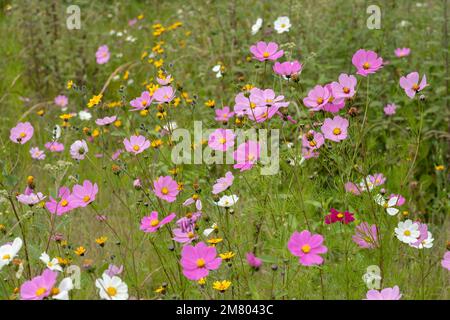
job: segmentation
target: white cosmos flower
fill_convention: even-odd
[[[57,258],[50,259],[49,255],[45,252],[43,252],[40,257],[40,260],[46,264],[47,268],[53,271],[57,271],[62,272],[62,268],[59,264],[59,262]]]
[[[69,291],[73,289],[74,287],[72,279],[69,277],[65,278],[60,282],[60,283],[56,291],[57,293],[51,297],[54,299],[59,300],[69,300]]]
[[[262,18],[258,18],[253,26],[252,25],[251,31],[252,35],[255,35],[261,28],[263,23],[263,19]]]
[[[111,277],[104,273],[101,279],[96,279],[96,286],[99,290],[99,294],[102,299],[109,300],[128,300],[129,295],[128,294],[128,287],[125,282],[122,281],[119,277],[115,276]]]
[[[221,78],[222,76],[221,70],[221,66],[222,65],[219,64],[215,65],[212,69],[212,71],[216,73],[216,78]]]
[[[23,243],[22,239],[18,238],[15,238],[13,242],[11,243],[6,244],[0,247],[0,270],[6,265],[8,265],[14,258],[17,254],[21,248]]]
[[[232,206],[238,201],[239,197],[235,195],[227,196],[229,195],[223,195],[216,204],[221,207],[225,207],[228,208]]]
[[[215,222],[211,227],[204,230],[203,234],[206,238],[207,237],[213,232],[214,232],[215,229],[216,231],[217,225]]]
[[[417,240],[420,236],[419,226],[418,224],[413,222],[413,221],[409,219],[403,222],[401,220],[398,224],[397,228],[395,228],[396,237],[401,241],[404,243],[409,244],[416,242]]]
[[[274,29],[280,34],[286,32],[288,32],[291,26],[290,20],[287,16],[283,16],[277,18],[274,23]]]
[[[78,115],[80,119],[81,120],[86,121],[91,119],[92,118],[92,114],[90,112],[83,110],[79,112]]]
[[[374,198],[375,202],[379,205],[385,208],[387,213],[392,216],[396,215],[399,211],[400,210],[394,207],[395,206],[396,206],[398,202],[399,197],[395,196],[390,198],[391,199],[385,200],[384,198],[381,194],[377,194]]]

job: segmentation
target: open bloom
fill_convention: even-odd
[[[194,225],[190,222],[186,220],[184,220],[179,224],[180,228],[173,229],[173,240],[179,243],[186,244],[190,243],[198,238],[198,235],[195,234]],[[178,223],[181,219],[177,222]]]
[[[169,176],[161,176],[156,181],[155,180],[153,185],[154,187],[153,191],[157,197],[168,202],[172,202],[176,200],[176,196],[178,195],[179,191],[178,187],[178,183]]]
[[[255,23],[255,24],[252,25],[251,30],[252,35],[255,35],[261,28],[263,23],[263,19],[262,18],[258,18]]]
[[[233,183],[234,179],[234,177],[231,171],[227,171],[229,172],[226,172],[225,176],[220,178],[216,180],[216,182],[213,186],[212,194],[217,194],[228,189]]]
[[[58,195],[59,201],[55,200],[52,196],[49,197],[50,201],[46,202],[45,206],[49,211],[51,213],[56,214],[59,216],[63,214],[68,212],[77,207],[74,202],[74,198],[71,195],[69,188],[65,187],[61,187],[59,190]]]
[[[233,154],[233,157],[236,163],[232,168],[239,169],[242,172],[251,169],[256,162],[260,156],[260,146],[258,142],[252,141],[247,142],[239,145],[236,150]]]
[[[82,160],[84,159],[87,152],[88,152],[88,148],[87,144],[85,140],[77,140],[71,145],[70,149],[70,153],[73,159],[78,160]]]
[[[217,129],[212,133],[210,135],[208,141],[208,145],[211,149],[224,152],[228,150],[230,148],[234,146],[234,142],[235,136],[232,130],[228,129],[226,129],[220,128],[222,129]]]
[[[54,102],[56,105],[61,107],[64,108],[66,107],[68,103],[68,99],[67,96],[63,95],[57,95],[59,96],[55,97]]]
[[[330,209],[330,214],[325,217],[325,223],[328,224],[339,222],[346,224],[347,224],[355,220],[352,213],[348,212],[349,211],[341,212],[340,212],[333,208]]]
[[[99,47],[96,53],[96,60],[97,64],[104,64],[108,62],[110,58],[110,54],[109,49],[107,45],[103,45]]]
[[[286,32],[288,32],[291,26],[290,20],[289,17],[285,16],[280,16],[282,17],[278,17],[274,22],[274,27],[275,31],[279,34]]]
[[[159,88],[154,92],[153,97],[158,103],[168,103],[173,100],[175,96],[175,92],[172,86],[164,86],[160,88]]]
[[[301,64],[296,60],[294,61],[287,61],[282,63],[278,62],[275,62],[273,69],[275,73],[282,76],[287,79],[291,78],[293,76],[297,75],[301,72],[302,68],[302,64]]]
[[[304,105],[312,111],[317,111],[322,110],[323,106],[328,103],[328,101],[331,96],[331,92],[325,87],[324,86],[316,85],[315,87],[308,92],[308,96],[303,99],[303,101]]]
[[[319,149],[324,143],[324,136],[320,133],[313,130],[310,130],[302,136],[302,145],[307,148],[313,149]]]
[[[326,118],[322,126],[321,125],[321,130],[323,133],[325,138],[332,141],[338,142],[347,138],[347,131],[349,124],[348,120],[339,116],[335,116],[334,119]]]
[[[69,277],[67,277],[62,280],[58,286],[59,287],[53,287],[51,291],[51,298],[57,300],[69,300],[69,291],[71,291],[74,287],[72,279]]]
[[[39,149],[38,147],[32,147],[29,152],[30,152],[31,157],[36,160],[44,160],[46,156],[44,151]]]
[[[380,291],[373,289],[369,290],[366,295],[366,299],[364,300],[399,300],[402,296],[397,285],[392,288],[387,288],[383,289]]]
[[[95,122],[96,124],[100,126],[104,126],[109,125],[116,121],[117,117],[118,116],[112,116],[110,117],[106,117],[97,119]]]
[[[88,180],[84,180],[83,185],[75,184],[72,190],[71,199],[74,205],[78,207],[85,207],[89,204],[94,201],[98,192],[98,187],[96,183],[92,184],[92,182]]]
[[[364,76],[375,73],[378,70],[383,67],[383,59],[377,55],[374,51],[360,49],[352,56],[352,61],[353,65],[357,68],[357,74]]]
[[[158,212],[154,211],[152,211],[149,216],[144,216],[141,220],[140,230],[145,231],[143,232],[151,233],[155,232],[164,225],[170,222],[176,217],[176,213],[172,213],[160,220],[158,218]]]
[[[21,248],[23,243],[22,239],[17,237],[12,243],[7,243],[1,246],[0,249],[0,270],[5,266],[9,264],[16,256]]]
[[[60,152],[64,151],[64,146],[63,144],[56,141],[51,141],[53,142],[48,142],[44,145],[46,149],[47,149],[51,152]]]
[[[447,251],[444,255],[442,261],[441,259],[441,263],[442,267],[448,270],[450,270],[450,251]]]
[[[47,268],[53,271],[57,271],[61,272],[63,271],[61,266],[59,264],[59,260],[56,258],[50,259],[49,255],[45,252],[43,252],[40,257],[40,260],[45,264]]]
[[[415,222],[419,227],[419,230],[420,234],[416,242],[410,243],[410,246],[413,247],[420,249],[427,248],[431,248],[433,245],[434,237],[433,239],[432,233],[428,231],[428,227],[425,223]]]
[[[111,277],[105,273],[103,273],[102,278],[96,280],[95,284],[99,291],[99,295],[101,299],[108,300],[128,300],[129,295],[128,294],[128,287],[126,283],[122,281],[119,277],[115,276]]]
[[[20,122],[14,127],[10,130],[10,140],[15,143],[24,144],[29,140],[31,139],[34,133],[34,129],[32,125],[28,122],[24,122],[24,123]]]
[[[357,81],[355,76],[342,73],[339,77],[337,82],[332,82],[331,86],[333,95],[336,98],[347,98],[345,99],[352,98],[355,94],[355,88],[357,84]]]
[[[405,47],[406,48],[397,48],[394,50],[394,54],[395,52],[396,57],[400,58],[405,57],[409,55],[411,50],[410,49]]]
[[[138,136],[132,135],[129,139],[125,138],[123,142],[125,147],[126,151],[130,152],[136,155],[137,154],[141,153],[150,147],[150,141],[145,138],[145,137],[140,135]]]
[[[216,204],[221,207],[229,208],[230,207],[234,205],[239,199],[239,197],[235,195],[227,196],[229,195],[223,195]]]
[[[396,215],[399,211],[400,210],[394,207],[398,205],[399,196],[390,197],[387,201],[381,194],[377,194],[374,198],[376,203],[381,206],[385,208],[387,213],[392,216]]]
[[[416,243],[420,235],[419,225],[411,220],[407,219],[409,220],[403,221],[405,222],[400,221],[395,229],[395,233],[397,238],[402,242],[407,244]]]
[[[118,275],[120,275],[123,271],[124,268],[123,265],[117,266],[113,264],[109,264],[108,269],[104,271],[104,273],[111,277]]]
[[[130,101],[130,105],[134,108],[130,111],[137,111],[145,109],[149,107],[153,100],[153,98],[148,91],[145,91],[141,93],[141,96],[134,99]]]
[[[363,248],[372,249],[378,247],[378,238],[377,229],[376,225],[371,225],[371,226],[366,222],[362,222],[355,228],[356,234],[352,236],[353,241],[360,247]]]
[[[388,116],[393,115],[396,113],[397,106],[396,105],[392,103],[393,104],[388,104],[383,108],[384,114]]]
[[[56,279],[59,273],[53,271],[49,269],[45,269],[41,275],[37,276],[30,280],[24,282],[20,288],[20,296],[22,300],[42,300],[47,297],[51,294],[52,289],[56,283]]]
[[[217,253],[216,248],[212,246],[208,246],[203,242],[199,242],[196,246],[187,245],[182,248],[181,255],[181,260],[180,262],[183,268],[183,274],[190,280],[199,280],[209,275],[209,271],[218,269],[222,261],[222,258],[217,257]]]
[[[288,248],[291,253],[295,256],[299,257],[299,263],[305,266],[319,265],[323,263],[323,258],[319,255],[327,252],[327,247],[322,244],[324,239],[322,235],[316,234],[312,234],[307,230],[303,230],[305,231],[299,232],[295,231],[291,237],[288,243]]]
[[[284,55],[284,51],[282,50],[278,50],[278,44],[271,42],[267,43],[262,41],[258,41],[256,45],[252,45],[250,48],[250,51],[253,55],[256,60],[263,61],[272,60],[276,60]]]
[[[261,267],[262,263],[262,260],[256,257],[253,253],[254,252],[250,252],[246,253],[246,259],[248,264],[253,268],[257,270]]]
[[[423,75],[422,79],[419,84],[419,73],[417,72],[412,72],[407,75],[400,78],[400,85],[405,91],[405,92],[409,98],[413,99],[416,93],[421,91],[428,85],[427,82],[426,75]]]
[[[229,119],[233,117],[235,113],[233,111],[232,112],[228,106],[226,106],[222,109],[216,109],[215,112],[216,115],[215,120],[219,122],[227,123],[229,120]]]
[[[330,84],[326,84],[325,87],[330,93],[330,97],[329,97],[327,102],[322,108],[322,110],[327,112],[336,113],[338,112],[345,107],[345,98],[336,98],[333,92],[331,82]]]
[[[40,202],[44,199],[47,198],[40,192],[35,193],[25,194],[21,194],[16,197],[18,201],[22,203],[27,205],[32,206]]]

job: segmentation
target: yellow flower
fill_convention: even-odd
[[[34,184],[34,176],[31,176],[31,175],[27,177],[27,185],[29,186],[33,186]]]
[[[71,89],[72,88],[74,83],[73,82],[72,80],[69,80],[66,85],[66,86],[67,89]]]
[[[220,291],[222,293],[223,293],[231,286],[231,282],[227,280],[222,280],[224,281],[215,281],[213,284],[213,289]]]
[[[137,16],[138,21],[139,20],[142,20],[144,18],[144,14],[141,14]]]
[[[39,116],[43,116],[45,114],[45,110],[43,109],[41,109],[37,111],[37,115]]]
[[[163,143],[161,139],[155,139],[157,140],[152,140],[151,143],[151,147],[157,149],[155,148],[159,148]]]
[[[202,286],[206,284],[206,278],[204,277],[202,278],[199,280],[198,279],[198,284]]]
[[[99,104],[100,103],[103,96],[103,94],[98,94],[100,95],[95,95],[90,99],[88,104],[86,105],[90,108]]]
[[[155,293],[161,294],[165,294],[166,292],[166,288],[162,286],[158,287],[156,290],[155,288]]]
[[[60,244],[62,248],[64,248],[68,246],[68,244],[67,240],[62,240]]]
[[[144,110],[140,110],[139,113],[142,117],[143,115],[143,117],[148,115],[149,114],[149,110],[147,109],[142,109]]]
[[[66,266],[70,264],[70,260],[65,258],[60,257],[56,257],[58,261],[58,263],[62,266]]]
[[[231,252],[226,252],[222,254],[219,254],[219,255],[223,260],[228,261],[232,259],[235,255],[235,253],[234,253],[230,251]]]
[[[210,108],[214,108],[215,106],[215,101],[213,100],[209,100],[205,102],[205,106]]]
[[[94,129],[91,135],[93,137],[98,137],[100,135],[100,131],[98,129]]]
[[[208,242],[208,243],[213,245],[214,246],[219,243],[223,241],[223,239],[221,238],[213,238],[206,241]]]
[[[409,212],[407,211],[403,211],[402,213],[403,217],[404,215],[405,217],[409,215]]]
[[[104,236],[102,236],[96,239],[95,240],[96,243],[102,247],[104,247],[104,246],[106,243],[108,238]]]
[[[128,70],[126,70],[123,76],[123,80],[128,80],[129,76],[129,74],[130,74]]]
[[[178,185],[177,189],[180,191],[182,191],[184,188],[184,183],[183,182],[179,182],[177,183]]]
[[[181,100],[181,98],[177,97],[172,101],[173,106],[176,107],[180,104]]]
[[[166,112],[159,112],[156,114],[157,118],[161,120],[165,118],[167,114]]]
[[[114,126],[117,127],[121,127],[122,123],[122,121],[121,120],[117,120],[114,122]]]
[[[254,86],[250,84],[245,84],[247,85],[243,86],[242,90],[245,91],[249,91],[254,88]]]
[[[84,256],[84,255],[86,251],[86,249],[82,246],[79,247],[75,249],[77,250],[74,250],[75,254],[79,256]]]
[[[148,55],[148,53],[149,52],[145,51],[141,54],[141,60],[145,59]]]
[[[154,95],[153,94],[159,87],[159,85],[151,83],[147,85],[146,88],[150,95]]]
[[[443,171],[445,168],[445,166],[443,165],[436,165],[435,168],[436,171]]]
[[[174,167],[176,168],[169,169],[169,173],[172,175],[176,175],[180,172],[180,168]]]
[[[156,68],[159,68],[163,65],[164,61],[163,59],[160,59],[158,60],[153,63]]]
[[[6,230],[6,226],[4,224],[0,224],[0,230],[1,232],[5,232]]]
[[[75,115],[71,114],[63,114],[59,116],[63,121],[63,127],[66,127],[70,125],[69,122],[69,120]]]

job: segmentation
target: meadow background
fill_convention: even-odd
[[[150,299],[363,299],[368,289],[361,278],[369,265],[382,265],[382,287],[399,286],[404,299],[449,299],[449,272],[439,264],[449,245],[449,120],[448,1],[325,1],[19,1],[1,1],[0,26],[0,107],[2,119],[0,130],[0,155],[2,200],[0,204],[1,244],[26,236],[30,261],[25,261],[25,272],[19,280],[14,275],[14,265],[1,270],[0,298],[19,298],[17,289],[27,279],[27,265],[34,277],[45,268],[38,256],[46,249],[51,257],[61,257],[82,268],[80,289],[71,290],[72,299],[98,299],[98,290],[93,283],[111,263],[125,266],[121,278],[128,284],[130,297]],[[237,174],[231,192],[240,196],[232,211],[215,206],[210,187],[232,166],[187,165],[176,167],[169,161],[171,148],[167,136],[161,137],[157,129],[167,124],[167,118],[159,119],[154,108],[146,115],[130,112],[129,101],[138,96],[157,75],[159,58],[164,69],[174,77],[180,104],[168,112],[168,118],[180,127],[192,129],[192,120],[202,120],[204,127],[216,127],[213,110],[204,104],[213,99],[217,108],[234,105],[234,97],[246,84],[273,89],[292,102],[288,111],[299,123],[287,125],[277,120],[271,126],[281,128],[283,140],[280,146],[280,173],[270,176],[260,176],[258,168]],[[292,167],[288,160],[301,155],[301,142],[296,138],[316,121],[323,121],[324,116],[312,116],[301,102],[313,85],[335,81],[340,73],[356,73],[350,59],[359,48],[376,51],[384,60],[386,65],[371,78],[367,98],[365,79],[358,77],[360,87],[351,112],[347,106],[341,113],[350,119],[349,139],[329,147],[316,159]],[[216,246],[219,253],[231,251],[237,255],[223,264],[202,286],[183,277],[179,265],[180,245],[172,242],[166,229],[154,236],[139,231],[140,220],[152,210],[174,212],[180,217],[193,210],[180,204],[200,188],[204,214],[198,225],[199,234],[216,222],[219,227],[215,237],[224,239]],[[55,197],[59,187],[88,179],[98,184],[99,192],[93,205],[53,219],[46,209],[38,206],[30,208],[16,202],[15,195],[24,191],[28,176],[33,176],[37,191]],[[84,110],[90,98],[103,90],[102,105],[89,109],[94,118],[87,123],[73,117],[59,140],[67,146],[63,153],[48,153],[45,161],[32,161],[28,151],[31,145],[41,147],[52,138],[53,126],[62,124],[60,108],[52,102],[58,94],[69,96],[68,112]],[[286,83],[252,58],[248,47],[261,40],[277,42],[286,53],[284,59],[296,59],[304,64],[299,83]],[[362,250],[351,241],[355,225],[324,224],[324,217],[332,207],[355,213],[356,223],[381,216],[383,250]],[[373,173],[384,173],[388,193],[400,193],[407,199],[398,216],[391,217],[366,193],[356,196],[344,191],[344,182],[359,180]],[[306,229],[323,235],[328,251],[321,267],[303,267],[286,247],[293,232]],[[153,177],[170,174],[185,186],[175,203],[154,206],[144,192],[133,187],[133,180],[140,177],[147,191]],[[399,220],[419,220],[427,223],[435,238],[433,248],[418,250],[396,240],[393,231]],[[93,156],[99,153],[113,154],[125,138],[136,132],[164,143],[158,149],[152,148],[138,161],[126,154],[117,161]],[[408,98],[398,84],[399,78],[413,71],[426,75],[430,85],[422,94],[426,97],[420,104]],[[85,138],[85,127],[101,132],[89,145],[89,159],[77,162],[69,157],[68,149],[72,141]],[[35,129],[32,144],[20,145],[9,142],[9,130],[20,121],[30,121]],[[72,3],[81,8],[81,30],[67,30],[66,9]],[[366,7],[377,4],[382,9],[381,30],[368,30]],[[116,114],[122,123],[105,132],[95,126],[94,119]],[[280,16],[289,16],[292,26],[289,32],[280,34],[273,31],[273,21]],[[106,65],[97,65],[94,52],[103,44],[108,45],[112,57]],[[252,251],[264,262],[259,271],[249,268],[244,254]],[[229,280],[233,284],[223,294],[211,287],[214,280]],[[154,24],[159,23],[166,27],[180,21],[182,26],[155,36]],[[411,55],[402,59],[395,58],[394,48],[411,47]],[[387,118],[382,107],[393,102],[399,107],[395,115]],[[251,35],[251,27],[259,16],[263,19],[263,28],[255,35]],[[48,241],[51,232],[62,233],[67,243]],[[149,61],[153,48],[162,39],[164,51]],[[219,61],[224,67],[223,77],[217,79],[212,69]],[[103,248],[94,241],[102,236],[109,238]],[[360,128],[365,107],[369,100],[365,127]],[[83,257],[73,253],[80,245],[87,249]],[[107,223],[97,220],[98,214],[107,216]],[[67,89],[66,83],[73,80],[75,88]],[[129,27],[128,20],[137,18],[136,24]],[[423,128],[419,135],[420,120],[423,115]],[[19,258],[26,260],[22,250]]]

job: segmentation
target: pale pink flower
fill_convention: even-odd
[[[160,88],[159,88],[154,92],[153,97],[158,103],[168,103],[173,100],[175,96],[175,92],[172,86],[164,86]]]
[[[103,45],[99,47],[96,53],[96,60],[97,64],[104,64],[108,62],[110,58],[110,54],[109,49],[107,45]]]
[[[325,139],[333,141],[338,142],[347,138],[347,131],[349,124],[348,120],[339,116],[336,116],[332,119],[326,118],[322,126],[321,125],[321,130],[324,135]]]
[[[410,48],[397,48],[397,50],[396,48],[394,52],[396,56],[396,57],[400,58],[405,57],[410,55],[410,50],[411,52]]]
[[[222,129],[217,129],[212,133],[210,135],[208,141],[208,145],[211,149],[224,152],[228,150],[230,148],[234,146],[234,142],[235,136],[232,130],[228,129],[226,129],[220,128]]]
[[[231,171],[227,171],[229,172],[226,172],[225,176],[220,178],[216,180],[216,182],[213,186],[212,194],[217,194],[226,190],[233,184],[234,178],[234,177]]]
[[[303,99],[303,101],[304,105],[312,111],[317,111],[322,110],[323,106],[328,103],[328,101],[331,96],[331,92],[325,87],[318,85],[315,86],[315,87],[308,92],[308,96]]]
[[[363,300],[399,300],[402,296],[402,294],[401,294],[398,286],[394,286],[393,288],[387,288],[383,289],[380,291],[373,289],[369,290],[366,295],[366,299]]]
[[[342,73],[339,77],[337,82],[332,82],[331,86],[332,90],[332,93],[335,98],[347,98],[345,99],[352,98],[355,94],[355,88],[357,84],[357,81],[355,76]]]
[[[260,156],[260,146],[258,142],[252,141],[248,141],[248,142],[240,144],[234,153],[233,152],[233,157],[236,163],[232,168],[239,169],[242,172],[251,169],[256,162]]]
[[[250,47],[250,51],[253,55],[255,59],[261,61],[272,60],[276,60],[284,55],[284,51],[282,50],[278,50],[278,46],[276,43],[272,42],[267,43],[262,41],[260,41]]]
[[[419,73],[417,72],[412,72],[405,77],[405,76],[400,78],[400,85],[405,91],[405,92],[409,98],[413,99],[414,98],[416,93],[421,91],[427,86],[428,86],[427,82],[426,75],[423,75],[422,79],[419,84]]]
[[[21,122],[14,127],[10,130],[10,140],[15,143],[24,144],[29,140],[31,139],[34,133],[34,129],[32,125],[28,122],[23,123]]]
[[[232,112],[228,106],[226,106],[222,109],[216,109],[215,112],[216,115],[215,120],[219,122],[227,123],[229,120],[229,119],[233,117],[235,113],[233,111]]]
[[[117,118],[117,116],[113,116],[109,117],[106,117],[97,119],[95,122],[96,124],[100,126],[104,126],[112,124]]]
[[[135,155],[141,153],[150,147],[150,141],[145,138],[145,137],[140,135],[138,136],[132,135],[129,139],[125,138],[123,142],[123,143],[125,147],[126,151],[133,153]]]

